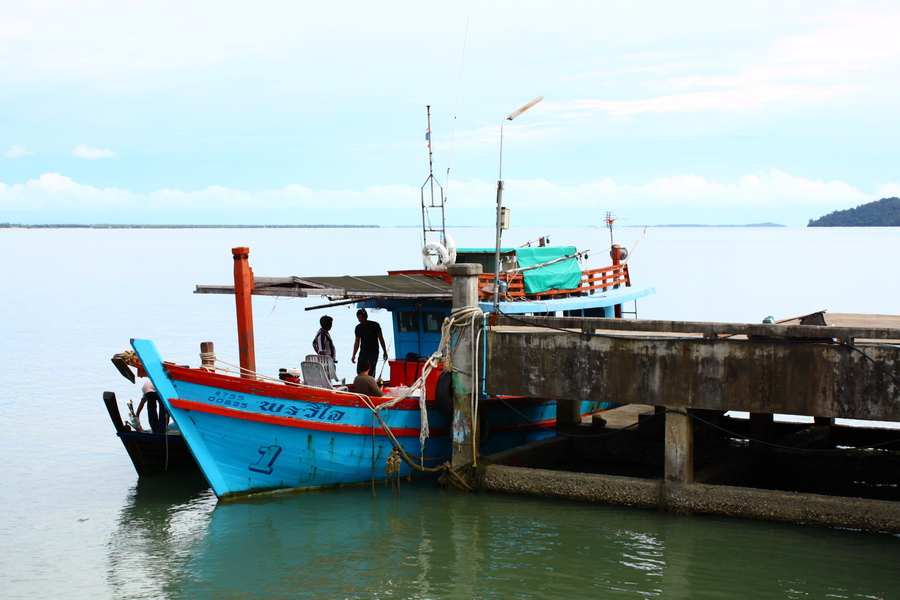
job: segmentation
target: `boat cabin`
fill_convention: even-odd
[[[479,308],[488,313],[494,310],[494,286],[499,285],[497,308],[500,313],[614,317],[622,316],[622,305],[653,293],[653,288],[632,288],[626,263],[619,260],[621,248],[613,246],[613,265],[597,269],[583,270],[580,262],[586,255],[572,246],[501,248],[501,275],[494,274],[497,255],[496,249],[470,248],[457,249],[455,262],[481,264],[484,273],[479,277]],[[323,296],[332,301],[315,309],[355,303],[358,307],[385,309],[391,313],[395,356],[389,361],[391,385],[409,385],[419,377],[424,361],[439,348],[444,320],[452,315],[452,278],[447,271],[429,270],[390,271],[387,275],[325,277],[253,277],[252,294],[297,297]],[[237,286],[218,286],[198,285],[194,293],[234,294]],[[434,381],[429,381],[428,391],[433,392]]]

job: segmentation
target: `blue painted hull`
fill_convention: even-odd
[[[307,489],[357,484],[422,473],[401,461],[399,471],[385,472],[395,443],[424,467],[435,467],[449,460],[451,452],[450,421],[429,405],[427,413],[430,434],[422,448],[420,441],[421,414],[418,399],[405,399],[393,407],[378,412],[396,442],[389,437],[364,397],[355,394],[250,380],[163,363],[153,343],[146,340],[132,340],[133,347],[217,497],[284,489]],[[511,408],[501,403],[484,406],[490,433],[480,446],[482,453],[489,454],[554,435],[548,427],[555,425],[555,402],[533,401]],[[598,407],[586,405],[584,412],[594,412]],[[376,398],[378,403],[390,398]]]

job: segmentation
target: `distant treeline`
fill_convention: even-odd
[[[875,201],[846,210],[836,211],[817,219],[811,219],[808,224],[809,227],[877,227],[900,226],[900,198],[892,197]]]
[[[246,228],[362,228],[378,228],[378,225],[323,224],[319,225],[312,224],[306,225],[286,225],[280,224],[262,225],[173,225],[151,224],[147,225],[131,224],[29,224],[0,223],[0,228],[68,228],[91,229],[200,229],[233,228],[237,229]]]
[[[676,224],[654,225],[651,227],[682,227],[686,228],[701,227],[735,227],[739,228],[762,227],[784,227],[786,226],[770,222],[764,222],[766,223],[742,224],[711,225],[703,224]],[[640,225],[637,227],[644,227],[644,225]]]

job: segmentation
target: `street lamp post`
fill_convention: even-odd
[[[495,270],[493,302],[493,312],[496,318],[498,314],[500,278],[500,254],[502,223],[503,219],[502,198],[503,185],[502,174],[503,130],[506,121],[511,121],[544,99],[540,96],[507,116],[501,123],[500,140],[500,155],[498,181],[496,203],[496,236],[495,259]]]

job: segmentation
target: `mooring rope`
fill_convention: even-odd
[[[410,468],[427,473],[447,472],[455,485],[467,490],[472,489],[461,475],[455,472],[448,462],[436,467],[429,467],[416,463],[404,449],[380,414],[383,409],[392,407],[416,390],[421,390],[420,399],[421,427],[420,433],[421,461],[432,460],[424,457],[424,444],[428,434],[428,423],[425,399],[425,385],[430,374],[443,356],[444,370],[453,372],[452,362],[454,329],[476,326],[475,316],[483,313],[476,307],[465,307],[453,311],[442,325],[442,334],[437,351],[428,358],[423,366],[422,373],[403,395],[376,406],[368,396],[359,395],[373,413],[394,448],[395,457],[386,464],[386,474],[391,475],[398,466],[398,460],[405,462]],[[473,425],[473,438],[476,431]],[[477,343],[472,335],[473,343]]]

